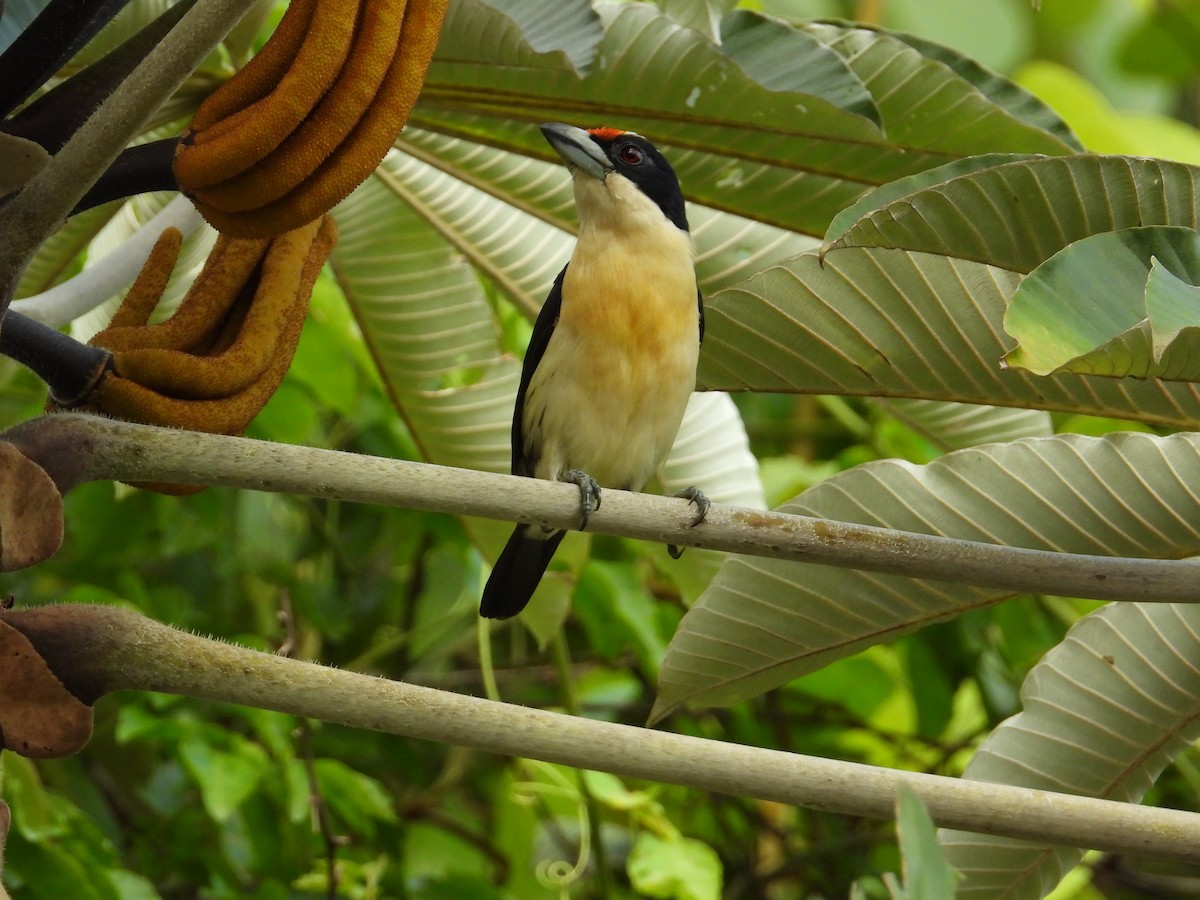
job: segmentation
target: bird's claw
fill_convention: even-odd
[[[711,506],[711,502],[699,488],[693,485],[686,488],[674,494],[674,497],[686,499],[698,508],[689,527],[695,527],[704,521]],[[670,543],[667,548],[672,560],[682,557],[683,549]]]
[[[575,484],[580,490],[580,521],[579,530],[585,530],[589,520],[591,512],[600,508],[601,502],[601,488],[594,478],[579,469],[571,469],[564,473],[561,480]]]

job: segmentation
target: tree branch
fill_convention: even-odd
[[[839,813],[887,819],[892,817],[900,785],[913,787],[940,826],[1038,841],[1200,863],[1200,814],[811,757],[597,721],[471,697],[316,665],[223,643],[171,628],[132,611],[102,606],[69,606],[0,614],[0,619],[24,631],[68,687],[77,681],[93,689],[160,691],[237,703],[367,729],[735,795],[748,796]],[[32,628],[21,619],[46,622],[56,626]]]
[[[61,414],[24,423],[3,435],[46,469],[62,491],[88,480],[146,481],[219,485],[531,523],[557,529],[578,528],[578,490],[568,484],[219,435],[184,432],[90,416]],[[1017,593],[1033,592],[1099,599],[1150,602],[1200,602],[1200,560],[1158,560],[1050,552],[919,534],[809,517],[713,505],[701,527],[689,528],[693,512],[686,500],[605,489],[603,506],[592,514],[587,527],[593,532],[764,557],[780,558],[996,588]]]

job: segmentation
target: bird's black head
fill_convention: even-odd
[[[661,209],[668,220],[684,231],[689,231],[682,192],[673,168],[659,150],[647,139],[636,133],[609,128],[594,128],[586,131],[575,127],[558,123],[549,123],[541,126],[543,134],[568,165],[602,181],[610,172],[623,176],[634,184]]]

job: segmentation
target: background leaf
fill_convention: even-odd
[[[780,508],[787,512],[1020,547],[1105,555],[1174,558],[1200,553],[1200,507],[1186,486],[1200,473],[1200,437],[1189,433],[1165,437],[1126,433],[1098,439],[1069,435],[1010,442],[954,452],[920,468],[894,460],[859,466],[817,485]],[[733,556],[680,624],[661,668],[654,718],[683,703],[729,704],[765,691],[868,646],[1005,598],[1001,591],[812,564]]]
[[[1169,346],[1184,326],[1200,324],[1200,291],[1186,289],[1200,281],[1200,234],[1191,229],[1159,226],[1102,233],[1073,243],[1042,264],[1021,282],[1005,316],[1005,328],[1021,343],[1005,357],[1006,363],[1042,374],[1064,371],[1113,376],[1154,377],[1195,381],[1200,375],[1200,363],[1192,361],[1187,344],[1174,348]],[[1161,270],[1151,298],[1148,281],[1155,265]],[[1169,309],[1172,324],[1162,322]],[[1181,276],[1165,281],[1162,274]]]
[[[1200,671],[1195,662],[1200,656],[1200,613],[1194,605],[1112,603],[1082,619],[1030,673],[1022,689],[1022,712],[997,728],[980,747],[964,773],[964,777],[1138,803],[1172,758],[1200,737]],[[1082,856],[1082,850],[948,830],[940,835],[949,860],[964,876],[959,897],[1037,898],[1046,895]]]
[[[1153,381],[1121,381],[1076,375],[1036,376],[1000,367],[1000,358],[1014,346],[1001,325],[1005,310],[1020,278],[1008,270],[938,255],[876,248],[850,248],[828,252],[822,262],[815,253],[803,254],[768,269],[737,286],[714,294],[706,307],[707,332],[697,378],[704,389],[826,393],[1008,405],[1124,418],[1187,427],[1200,421],[1200,398],[1194,385]]]

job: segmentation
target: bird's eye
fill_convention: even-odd
[[[642,150],[633,144],[624,144],[618,148],[618,157],[621,162],[631,165],[636,165],[642,162],[644,158],[644,154]]]

